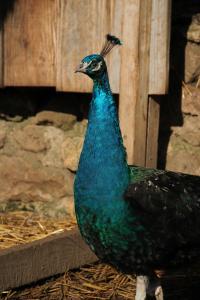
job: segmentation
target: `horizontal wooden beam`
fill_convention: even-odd
[[[45,238],[33,242],[3,250],[0,251],[0,292],[28,284],[54,275],[63,273],[70,269],[78,268],[82,265],[92,263],[98,260],[83,240],[77,228],[72,230],[51,235]]]

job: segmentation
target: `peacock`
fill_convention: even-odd
[[[108,34],[103,48],[100,54],[94,54],[84,57],[76,71],[88,75],[93,81],[93,94],[88,117],[88,125],[74,185],[75,209],[78,225],[81,233],[86,242],[100,259],[127,274],[136,274],[136,300],[144,300],[149,295],[154,296],[158,300],[164,300],[163,291],[155,270],[163,270],[182,266],[194,263],[200,254],[200,177],[168,171],[153,169],[149,169],[137,166],[128,166],[126,158],[126,151],[123,145],[116,106],[111,92],[106,64],[104,58],[114,46],[123,44],[117,37]]]

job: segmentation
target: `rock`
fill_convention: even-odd
[[[76,136],[78,137],[67,137],[63,143],[61,147],[62,157],[64,162],[64,166],[68,169],[72,171],[76,171],[78,167],[78,163],[84,140],[84,137],[80,137]]]
[[[188,42],[185,48],[185,74],[184,79],[186,83],[188,83],[197,80],[200,75],[200,45],[194,43]]]
[[[47,145],[44,140],[44,134],[42,130],[39,126],[33,125],[29,125],[21,129],[15,130],[14,139],[15,137],[15,139],[21,147],[21,149],[28,151],[35,152],[39,152],[43,151],[47,149]]]
[[[38,214],[38,215],[53,218],[65,218],[69,217],[75,219],[74,203],[74,199],[72,196],[68,196],[62,198],[57,201],[41,201],[37,200],[37,199],[33,201],[19,200],[10,199],[9,201],[0,201],[0,212],[17,211],[31,211]]]
[[[199,147],[196,147],[189,144],[182,139],[183,138],[174,134],[173,134],[170,139],[167,156],[166,163],[166,169],[169,170],[191,174],[200,176],[200,154]]]
[[[195,116],[187,115],[185,116],[184,117],[184,123],[182,127],[172,127],[173,131],[173,134],[171,138],[174,139],[174,137],[173,135],[177,136],[178,139],[180,139],[185,142],[192,146],[200,146],[200,116]]]
[[[44,137],[44,141],[47,145],[48,143],[48,152],[47,150],[40,159],[44,167],[45,166],[50,166],[58,168],[63,168],[63,162],[61,152],[61,146],[64,140],[64,133],[61,129],[53,127],[54,126],[47,126],[46,128],[45,126]]]
[[[1,123],[0,124],[0,148],[3,148],[5,143],[6,139],[7,132],[5,123],[3,122]]]
[[[22,122],[23,118],[23,116],[16,115],[14,116],[10,116],[2,113],[0,114],[3,119],[7,121],[14,122]]]
[[[64,141],[61,147],[61,152],[62,158],[64,162],[64,167],[74,172],[75,171],[77,170],[78,166],[79,159],[83,144],[84,140],[84,138],[87,126],[87,120],[83,120],[83,121],[75,123],[72,129],[67,132],[67,137]]]
[[[188,114],[194,115],[196,116],[200,115],[200,88],[195,88],[195,87],[191,85],[187,85],[189,90],[189,93],[184,87],[182,94],[182,109],[183,113]]]
[[[188,29],[187,34],[187,38],[188,40],[196,43],[200,43],[200,13],[197,14],[192,17],[192,21]]]
[[[59,112],[49,111],[41,111],[43,112],[39,112],[36,116],[31,119],[31,123],[37,125],[49,125],[60,128],[61,127],[64,129],[62,130],[67,130],[71,128],[74,124],[76,121],[76,117],[75,115],[67,114]]]
[[[73,196],[64,198],[60,201],[59,200],[59,205],[58,210],[60,210],[60,214],[64,211],[66,214],[70,216],[70,217],[75,219],[75,212],[74,201],[74,197]]]
[[[73,127],[72,129],[67,132],[67,136],[73,137],[77,136],[80,137],[84,137],[85,135],[86,130],[88,122],[85,118],[84,120],[83,120],[80,122],[76,122]]]
[[[186,136],[182,136],[182,139],[193,146],[200,146],[200,137],[197,132],[188,132],[184,135]]]
[[[183,124],[183,126],[179,127],[173,126],[171,127],[176,134],[181,135],[185,134],[185,132],[195,132],[200,133],[200,116],[195,116],[188,114],[189,115],[184,115]]]
[[[74,176],[71,172],[67,170],[49,167],[44,167],[37,161],[33,161],[19,157],[9,157],[5,155],[0,155],[0,180],[1,184],[0,195],[0,202],[3,201],[16,200],[28,202],[33,201],[53,201],[55,204],[62,198],[73,195],[73,186]]]
[[[0,148],[4,148],[3,147],[5,143],[6,136],[6,132],[0,129]]]

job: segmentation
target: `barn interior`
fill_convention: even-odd
[[[83,1],[71,2],[68,7],[67,1],[46,1],[8,0],[0,4],[0,160],[0,249],[3,250],[46,237],[58,231],[69,230],[77,226],[74,212],[73,185],[86,130],[89,106],[92,97],[90,80],[71,73],[83,56],[93,51],[100,51],[106,30],[111,25],[101,21],[98,30],[88,34],[88,39],[97,33],[102,38],[83,44],[83,33],[75,35],[71,44],[73,34],[80,29],[76,22],[73,25],[74,9],[80,15],[84,7]],[[177,0],[171,3],[170,25],[169,76],[166,93],[152,95],[155,107],[155,121],[149,131],[148,117],[144,126],[146,139],[142,140],[135,133],[134,140],[135,149],[145,148],[144,157],[137,156],[128,143],[128,155],[130,163],[191,174],[200,176],[200,16],[198,1]],[[50,278],[21,287],[17,286],[0,293],[0,299],[132,299],[135,289],[135,279],[127,277],[117,272],[109,266],[96,262],[88,266],[83,266],[77,270],[71,270],[63,275],[57,274]],[[169,300],[177,299],[177,295],[185,300],[194,299],[190,294],[186,294],[187,286],[193,286],[193,292],[198,290],[199,274],[195,269],[192,281],[179,274],[166,276],[164,282]],[[114,96],[118,107],[123,129],[132,135],[135,131],[124,126],[125,119],[130,120],[135,112],[129,112],[121,107],[120,85],[124,82],[120,77],[120,48],[108,61],[111,72]],[[109,10],[104,1],[96,1],[92,8],[96,12]],[[153,139],[153,149],[148,163],[148,141]],[[173,286],[174,278],[179,279],[179,288],[173,291],[168,286]],[[115,59],[118,64],[115,69],[111,69]],[[151,101],[146,108],[148,116]],[[71,32],[64,24],[71,25]],[[120,6],[119,1],[110,1]],[[127,0],[127,6],[134,1]],[[63,13],[69,10],[66,18]],[[138,119],[139,125],[145,123]],[[117,23],[115,31],[120,27]],[[90,24],[85,26],[90,30]]]

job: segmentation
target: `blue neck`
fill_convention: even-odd
[[[126,155],[119,126],[118,117],[116,107],[109,84],[107,72],[106,72],[99,78],[94,80],[93,96],[90,108],[88,126],[83,148],[81,155],[75,183],[75,195],[76,201],[93,201],[97,200],[108,201],[120,199],[128,184],[129,178],[128,168],[126,160]]]

